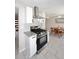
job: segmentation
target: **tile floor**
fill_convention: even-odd
[[[64,38],[62,37],[58,37],[51,34],[50,35],[50,40],[48,44],[45,48],[46,49],[43,49],[40,53],[35,55],[31,58],[30,59],[64,59]],[[26,54],[24,50],[23,52],[19,54],[17,52],[15,59],[27,59],[29,58],[26,58]]]

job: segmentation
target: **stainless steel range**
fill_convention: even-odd
[[[33,26],[32,28],[31,26],[31,31],[37,34],[37,42],[36,40],[37,46],[37,51],[39,51],[47,42],[47,31],[42,29],[38,28],[38,26]]]

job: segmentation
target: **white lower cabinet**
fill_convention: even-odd
[[[30,45],[29,43],[30,47],[30,57],[34,55],[36,52],[36,35],[35,35],[31,37],[30,38]]]
[[[37,44],[36,46],[37,35],[36,34],[30,35],[32,36],[27,36],[28,34],[26,36],[25,42],[26,44],[25,43],[26,49],[26,57],[31,58],[37,51]]]

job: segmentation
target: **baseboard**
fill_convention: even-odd
[[[24,49],[19,50],[19,53],[23,52],[26,48],[22,48]]]

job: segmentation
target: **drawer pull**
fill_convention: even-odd
[[[34,38],[36,37],[32,37],[32,39]]]

